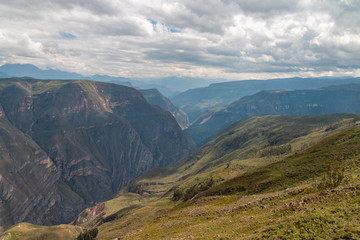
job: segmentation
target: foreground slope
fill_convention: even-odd
[[[162,212],[158,210],[156,217],[137,230],[128,231],[124,228],[125,224],[135,220],[137,216],[132,216],[122,221],[118,219],[118,227],[126,233],[126,239],[137,239],[141,238],[162,239],[180,238],[189,239],[321,239],[358,239],[360,235],[360,164],[359,160],[360,126],[328,137],[318,142],[309,148],[271,164],[256,168],[196,195],[193,199]],[[104,228],[103,238],[109,238],[111,232],[115,233],[115,226]],[[133,213],[138,216],[142,214],[140,210]]]
[[[0,193],[1,201],[0,210],[3,214],[0,219],[1,227],[4,228],[21,221],[47,225],[71,221],[84,207],[108,199],[131,180],[149,168],[168,165],[188,155],[194,148],[192,143],[183,133],[171,114],[149,104],[137,90],[120,85],[87,81],[42,81],[31,79],[5,79],[0,81],[0,130],[1,164]]]
[[[267,214],[282,210],[281,214],[287,213],[289,207],[282,207],[293,195],[295,203],[307,185],[321,186],[321,177],[326,175],[333,162],[356,158],[358,153],[355,149],[359,147],[356,142],[357,134],[352,134],[354,142],[349,142],[341,136],[350,136],[353,130],[348,133],[343,131],[355,126],[360,119],[357,115],[343,114],[308,116],[275,116],[257,117],[240,121],[229,128],[189,157],[180,161],[169,167],[151,170],[141,175],[120,192],[116,198],[83,211],[73,223],[86,228],[96,227],[100,230],[99,239],[125,238],[130,239],[213,238],[232,238],[251,236],[255,231],[264,230],[275,218],[265,218],[262,212]],[[258,217],[263,223],[253,225]],[[309,194],[317,194],[317,190],[312,191],[310,187]],[[13,232],[13,228],[3,235],[7,236]],[[330,155],[326,155],[329,149],[333,149]],[[323,180],[325,189],[328,183]],[[331,135],[337,132],[341,135]],[[339,142],[342,147],[338,149]],[[349,149],[343,147],[349,145]]]
[[[303,90],[287,90],[263,91],[253,95],[244,97],[224,108],[214,112],[209,112],[198,118],[186,131],[193,140],[200,146],[205,143],[221,131],[233,123],[241,119],[254,116],[275,115],[309,115],[318,114],[341,113],[351,113],[360,114],[360,84],[343,85],[334,86],[317,89]]]

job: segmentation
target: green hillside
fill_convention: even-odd
[[[360,216],[359,211],[360,190],[359,179],[360,175],[359,160],[360,128],[356,127],[350,130],[333,135],[326,138],[309,148],[296,154],[284,158],[278,162],[257,168],[209,189],[191,199],[165,212],[159,213],[158,217],[141,227],[141,231],[134,230],[128,233],[127,239],[149,238],[154,239],[188,238],[201,239],[341,239],[358,239],[360,235]],[[103,235],[105,239],[110,236],[111,228],[106,228],[110,233]],[[139,211],[133,212],[140,215]]]
[[[20,223],[14,227],[6,233],[0,236],[0,240],[10,240],[14,239],[31,240],[47,239],[56,240],[64,240],[75,239],[83,230],[81,227],[69,225],[65,225],[49,226],[47,227],[35,225],[27,223]]]
[[[172,167],[147,172],[135,181],[128,189],[121,192],[119,198],[105,203],[105,210],[86,226],[98,227],[100,231],[99,239],[110,239],[117,237],[128,239],[170,239],[174,238],[195,239],[280,239],[290,237],[297,239],[307,239],[319,236],[326,238],[330,236],[334,238],[359,237],[359,181],[360,172],[359,161],[360,128],[356,127],[345,131],[359,121],[357,117],[334,115],[316,117],[270,117],[254,118],[233,126],[203,147],[191,157]],[[126,198],[128,206],[122,205],[120,209],[115,207],[124,204]],[[241,137],[248,131],[248,139]]]
[[[358,161],[360,138],[360,129],[357,125],[360,119],[357,115],[342,114],[312,116],[275,116],[257,117],[240,121],[230,127],[190,156],[168,167],[151,170],[143,174],[121,190],[116,198],[83,211],[73,223],[87,229],[99,228],[99,239],[170,239],[174,238],[195,239],[229,239],[246,238],[250,239],[269,238],[277,239],[278,234],[285,236],[297,222],[300,228],[291,230],[295,238],[313,237],[319,234],[334,236],[356,236],[357,215],[352,216],[344,215],[343,211],[349,212],[357,210],[358,205],[352,205],[348,209],[346,204],[358,201],[356,197],[356,182],[359,176]],[[332,228],[340,229],[337,233],[329,233],[323,226],[333,224]],[[350,195],[339,206],[335,206],[344,194]],[[6,236],[15,230],[11,229],[2,236]],[[350,226],[345,225],[347,220],[352,221]],[[323,211],[326,215],[325,219],[321,218]],[[307,230],[314,225],[314,231]]]

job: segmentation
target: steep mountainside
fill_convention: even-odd
[[[360,84],[350,84],[346,85],[335,86],[318,89],[306,90],[290,90],[264,91],[250,96],[244,97],[224,108],[217,111],[210,111],[197,119],[186,131],[199,146],[205,143],[221,131],[233,123],[241,119],[254,116],[273,115],[308,115],[317,114],[340,113],[351,113],[360,114]]]
[[[242,97],[252,95],[260,91],[265,90],[294,89],[311,89],[324,87],[334,85],[340,85],[354,83],[360,83],[360,78],[292,78],[289,79],[252,80],[218,83],[212,84],[207,87],[188,90],[173,97],[171,100],[176,106],[180,107],[183,111],[187,113],[191,122],[195,120],[200,114],[211,108],[227,105],[241,98]]]
[[[140,90],[140,91],[148,102],[151,104],[156,105],[169,112],[174,116],[178,123],[183,129],[189,126],[189,121],[187,115],[181,110],[177,107],[172,104],[169,99],[168,99],[164,96],[156,89],[146,89],[144,90]]]
[[[0,197],[0,231],[16,223],[24,221],[30,221],[38,224],[68,222],[73,218],[74,214],[86,206],[83,200],[66,185],[61,179],[60,173],[53,162],[43,150],[28,136],[27,136],[10,123],[2,112],[0,119]]]
[[[318,235],[335,237],[352,236],[357,233],[356,226],[358,222],[358,181],[360,170],[357,164],[359,153],[359,127],[353,128],[360,120],[358,116],[346,114],[315,116],[275,116],[257,117],[240,121],[222,133],[189,157],[169,167],[151,170],[143,174],[120,192],[116,198],[83,211],[74,223],[86,229],[98,227],[100,239],[171,239],[176,238],[193,239],[210,239],[214,237],[229,239],[272,239],[277,237],[277,229],[284,238],[290,234],[293,238],[313,238]],[[31,232],[45,239],[48,229],[44,228],[18,225],[1,236],[5,239],[16,234],[17,238],[27,239],[26,233]],[[61,230],[53,230],[59,235],[75,228],[69,225]],[[325,218],[318,218],[322,213],[326,213]]]
[[[120,85],[87,81],[42,81],[31,79],[5,79],[0,81],[1,139],[0,197],[2,201],[0,207],[0,212],[4,213],[1,218],[1,227],[7,227],[20,221],[42,224],[52,224],[70,221],[83,207],[108,199],[130,180],[149,168],[168,165],[186,156],[195,149],[193,144],[183,133],[171,114],[149,104],[137,90]]]

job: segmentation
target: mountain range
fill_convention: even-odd
[[[110,82],[117,83],[122,85],[131,86],[130,79],[121,77],[115,77],[104,75],[83,76],[83,75],[75,73],[58,70],[49,69],[47,70],[43,70],[31,64],[5,64],[0,67],[0,78],[19,77],[29,77],[37,79],[55,79],[62,80],[60,79],[66,80],[73,79],[82,80],[80,79],[86,80],[90,80],[106,82]]]
[[[51,81],[12,78],[0,80],[0,156],[1,160],[0,171],[0,227],[0,231],[18,222],[26,222],[49,225],[69,222],[85,207],[109,199],[132,179],[150,168],[169,165],[189,155],[195,148],[191,140],[187,138],[171,114],[147,102],[139,91],[122,85],[81,80]]]
[[[262,91],[253,95],[244,97],[223,108],[213,111],[209,111],[200,116],[186,131],[191,138],[200,146],[208,141],[224,129],[240,119],[256,116],[273,115],[308,115],[334,113],[349,113],[360,114],[360,84],[347,84],[316,89],[300,90],[290,90]]]
[[[170,99],[175,105],[179,107],[188,115],[190,122],[195,121],[198,116],[213,108],[226,106],[239,99],[242,97],[252,95],[263,90],[280,90],[291,89],[295,90],[308,89],[312,89],[335,85],[341,85],[355,83],[360,83],[360,78],[344,77],[341,78],[326,77],[322,78],[288,78],[280,79],[258,80],[248,80],[228,82],[218,83],[214,83],[206,87],[191,89],[170,98]]]
[[[188,89],[207,86],[210,83],[216,81],[215,79],[195,78],[182,78],[176,77],[154,78],[137,78],[131,79],[123,77],[117,77],[105,75],[100,75],[98,74],[90,76],[85,76],[77,73],[62,71],[61,70],[47,69],[43,70],[31,64],[5,64],[0,67],[0,78],[19,77],[30,77],[38,79],[53,79],[57,80],[62,79],[67,80],[72,79],[79,80],[81,79],[115,83],[128,86],[134,86],[138,88],[145,89],[156,88],[163,94],[168,97],[173,96]]]

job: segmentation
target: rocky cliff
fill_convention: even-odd
[[[185,129],[186,128],[190,125],[190,123],[186,113],[174,105],[173,105],[171,101],[160,93],[156,88],[151,88],[153,89],[148,89],[140,90],[140,91],[148,102],[154,105],[158,106],[167,111],[171,113],[177,121],[181,128]]]
[[[87,81],[42,81],[31,79],[5,79],[0,81],[0,187],[0,220],[1,230],[17,222],[24,221],[39,224],[56,224],[70,221],[85,207],[109,198],[132,179],[147,169],[170,164],[186,156],[194,150],[194,145],[183,133],[171,114],[147,103],[141,93],[134,89],[120,85]]]

